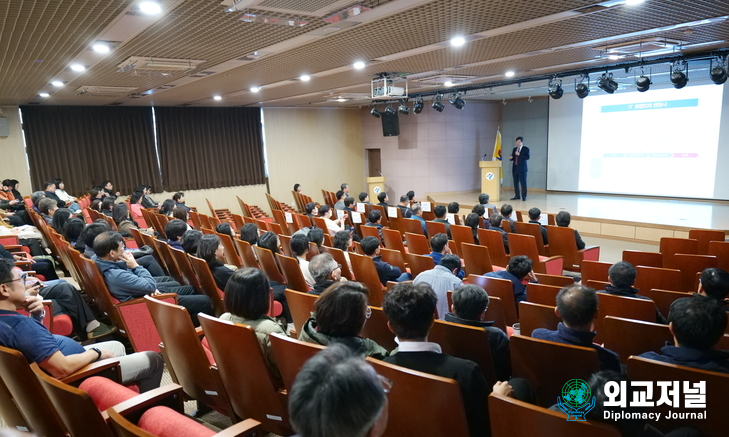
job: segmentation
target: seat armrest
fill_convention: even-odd
[[[600,250],[600,246],[590,246],[578,252],[582,253],[583,259],[583,260],[598,261],[599,261]]]
[[[261,423],[252,419],[246,419],[246,420],[239,422],[215,435],[215,437],[246,437],[256,435],[261,431]]]
[[[20,245],[5,245],[4,247],[7,251],[11,252],[16,251],[22,251],[22,246]]]
[[[541,261],[544,265],[546,273],[548,274],[561,276],[563,273],[564,261],[563,256],[559,255],[560,256],[553,256]]]
[[[141,298],[136,298],[122,302],[116,303],[115,306],[119,307],[123,306],[141,304],[146,305],[143,297],[139,297]],[[174,298],[175,303],[177,306],[177,299],[178,295],[175,293],[166,293],[154,296],[150,295],[150,297],[157,299],[163,299]]]
[[[202,327],[202,326],[195,328],[195,332],[198,337],[202,337],[204,335],[204,331]]]
[[[74,373],[59,380],[62,382],[70,385],[77,386],[84,380],[92,376],[103,376],[113,380],[118,383],[121,383],[121,373],[118,360],[111,358],[88,364]]]
[[[112,407],[117,412],[124,417],[128,417],[134,415],[138,417],[150,408],[158,406],[166,406],[184,415],[183,393],[183,389],[180,385],[172,383],[146,392],[138,395],[131,399],[122,402]],[[108,410],[103,412],[104,420],[108,419]]]

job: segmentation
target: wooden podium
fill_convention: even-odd
[[[377,198],[378,194],[382,192],[386,192],[385,182],[385,178],[381,176],[376,177],[367,177],[366,181],[368,185],[368,189],[369,199],[371,203],[375,204],[379,202]]]
[[[502,166],[502,161],[480,161],[479,166],[481,169],[481,192],[489,194],[491,203],[500,201],[500,193],[501,189],[500,184],[500,170]]]

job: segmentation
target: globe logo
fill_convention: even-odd
[[[485,176],[486,179],[490,181],[491,180],[493,180],[495,175],[491,172],[487,172]]]
[[[573,379],[568,381],[563,385],[562,392],[562,402],[575,409],[579,409],[588,403],[591,397],[591,391],[589,385],[584,380],[578,379]]]
[[[373,188],[373,192],[376,194],[378,194],[382,191],[380,187],[378,186],[377,186]]]

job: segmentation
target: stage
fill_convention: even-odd
[[[572,217],[571,226],[584,235],[644,243],[655,244],[663,237],[688,238],[689,229],[719,229],[729,233],[729,201],[693,200],[656,198],[633,196],[554,192],[546,192],[542,190],[530,190],[527,201],[509,200],[513,195],[513,190],[506,188],[501,194],[501,201],[491,203],[496,205],[511,204],[515,211],[522,211],[526,220],[526,212],[533,207],[539,208],[542,212],[555,214],[563,210],[568,211]],[[466,215],[477,202],[480,191],[431,193],[425,194],[431,201],[439,203],[458,202],[461,206],[460,214]]]

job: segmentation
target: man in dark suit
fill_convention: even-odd
[[[527,161],[530,159],[529,148],[523,145],[523,137],[516,137],[516,144],[509,159],[512,163],[512,170],[514,182],[515,196],[510,200],[519,200],[520,198],[525,201],[527,194],[527,176],[528,168]]]

